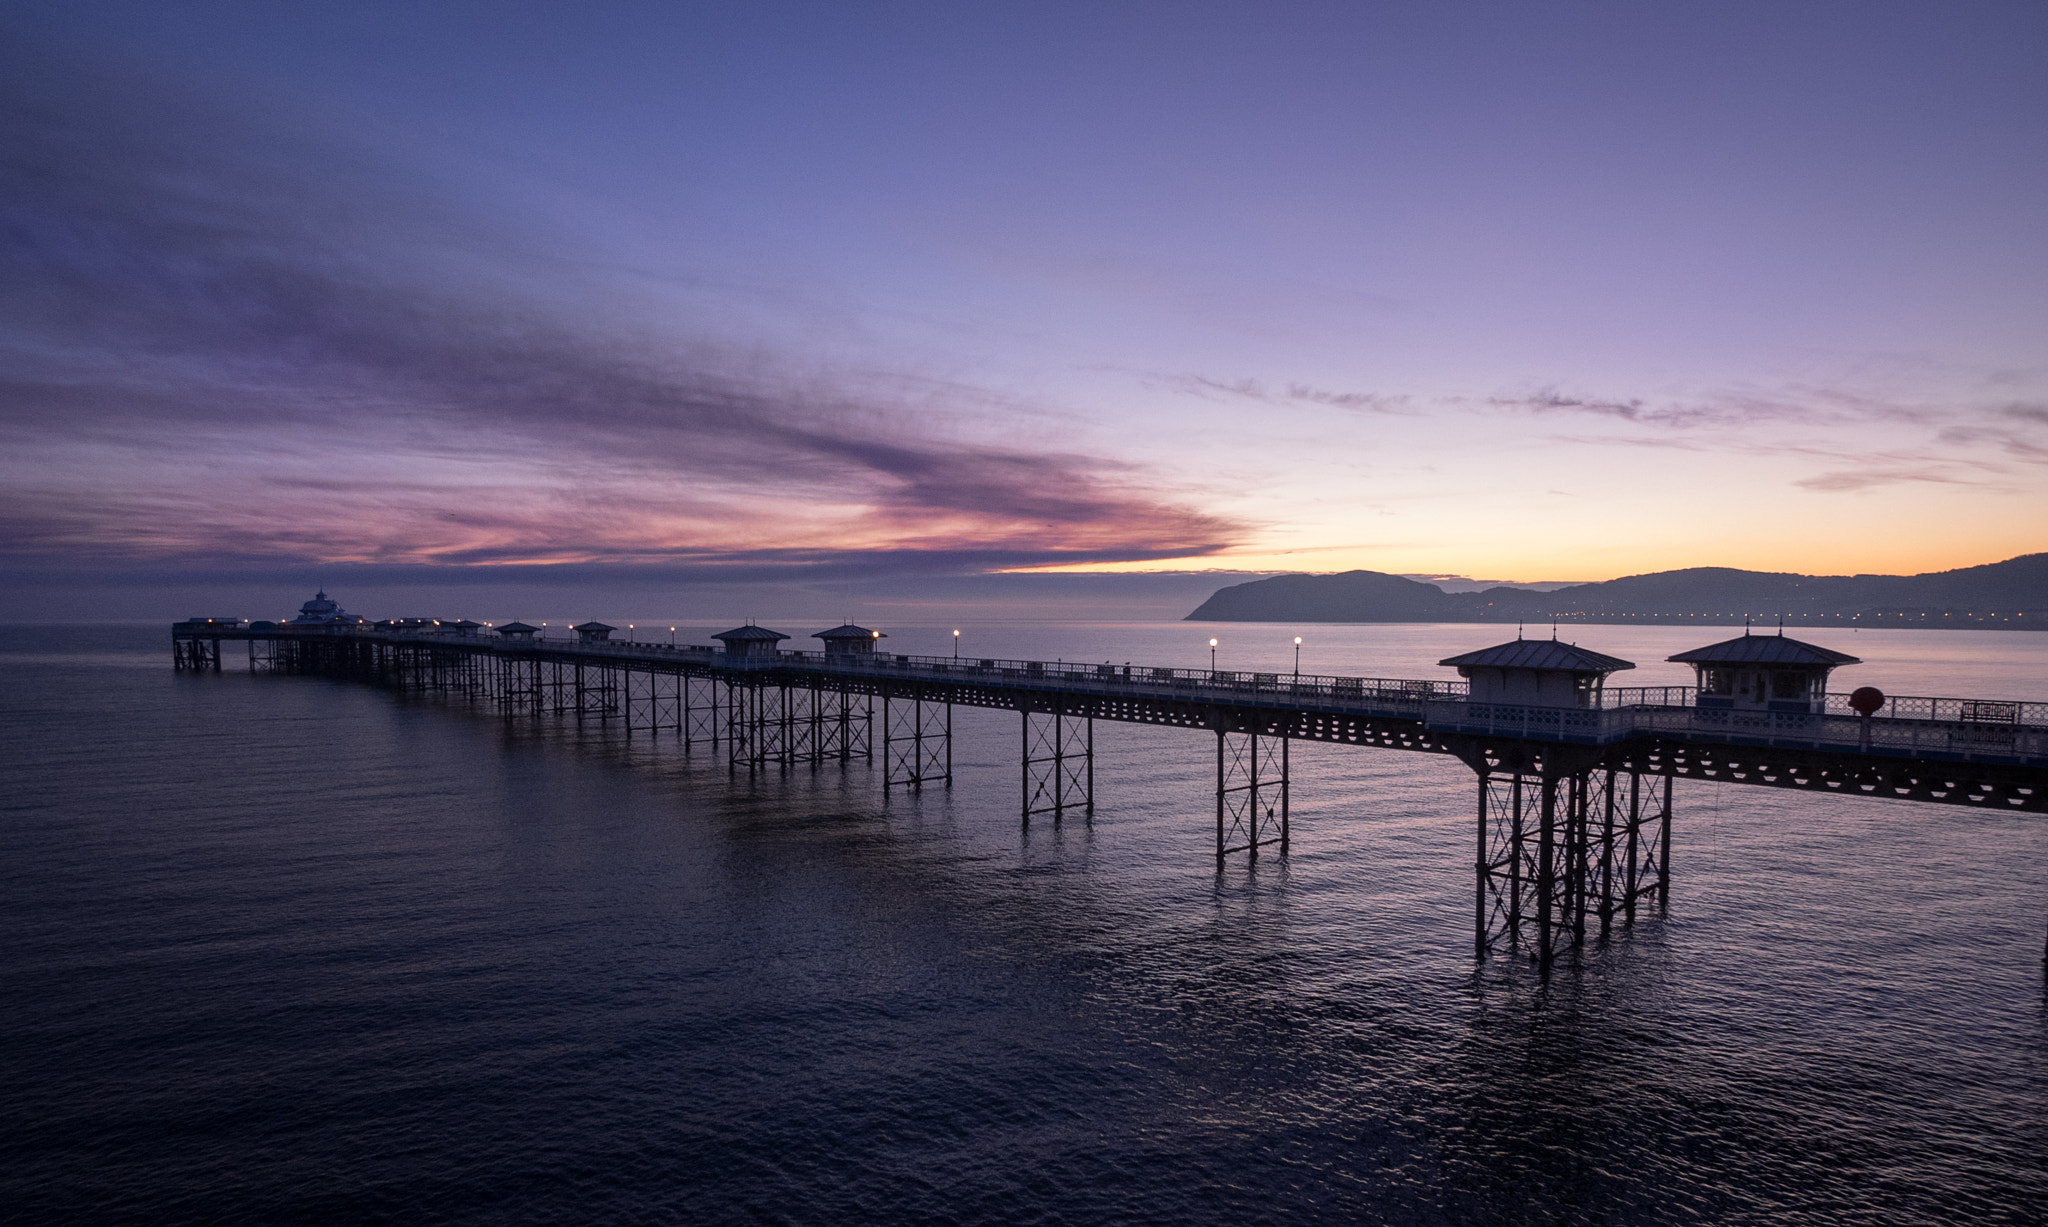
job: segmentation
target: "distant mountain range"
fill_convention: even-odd
[[[1719,568],[1691,568],[1567,586],[1546,592],[1503,586],[1468,592],[1446,592],[1435,584],[1373,571],[1281,576],[1220,589],[1184,619],[1192,621],[1279,622],[1543,622],[1723,625],[1829,625],[2020,629],[2048,629],[2048,552],[1981,566],[1909,576],[1813,576]]]

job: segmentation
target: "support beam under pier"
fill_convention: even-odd
[[[1672,777],[1611,770],[1528,755],[1504,754],[1479,762],[1475,898],[1475,954],[1482,957],[1498,947],[1529,945],[1532,957],[1547,964],[1558,951],[1583,943],[1588,916],[1598,918],[1603,935],[1618,917],[1632,924],[1639,901],[1668,902]]]
[[[1282,855],[1289,851],[1290,737],[1255,731],[1233,732],[1219,723],[1217,727],[1216,826],[1216,857],[1219,870],[1228,854],[1243,851],[1255,862],[1262,846],[1277,844]]]
[[[1068,713],[1061,710],[1035,711],[1027,705],[1020,708],[1022,724],[1022,822],[1027,828],[1034,815],[1049,813],[1057,826],[1068,809],[1078,809],[1091,818],[1094,810],[1093,716]]]
[[[899,784],[920,792],[923,782],[952,783],[952,703],[928,697],[920,690],[907,694],[885,693],[881,696],[885,792]]]

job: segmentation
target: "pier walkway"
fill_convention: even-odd
[[[1479,953],[1529,937],[1538,958],[1583,938],[1588,916],[1603,926],[1632,919],[1639,899],[1667,900],[1673,780],[1686,778],[2032,813],[2048,813],[2048,703],[1893,696],[1865,715],[1840,694],[1819,694],[1801,710],[1743,710],[1714,705],[1691,686],[1593,688],[1576,707],[1478,701],[1464,679],[1397,679],[855,652],[740,651],[586,638],[566,640],[430,627],[297,627],[195,620],[172,627],[177,668],[219,671],[227,644],[244,643],[251,670],[354,678],[397,690],[449,695],[514,716],[553,715],[608,722],[629,733],[667,731],[724,750],[734,770],[883,756],[885,788],[951,781],[952,707],[1008,709],[1021,713],[1022,821],[1094,809],[1093,721],[1103,720],[1207,730],[1216,737],[1216,858],[1289,844],[1289,743],[1310,740],[1457,756],[1478,774],[1474,944]]]

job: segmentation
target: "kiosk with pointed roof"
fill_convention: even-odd
[[[501,637],[517,640],[531,641],[539,628],[516,620],[496,627],[497,632]]]
[[[829,630],[817,633],[811,637],[822,639],[826,656],[853,655],[870,655],[875,652],[879,639],[887,637],[884,633],[855,625],[850,622]]]
[[[317,592],[313,599],[303,603],[297,616],[290,623],[295,626],[323,625],[336,616],[346,616],[335,601],[329,598],[323,588]]]
[[[726,655],[740,657],[773,657],[779,654],[778,643],[790,637],[784,634],[749,624],[711,637],[722,642]]]
[[[579,643],[587,644],[603,642],[608,642],[609,636],[616,628],[593,620],[578,625],[572,626],[571,630],[577,634]]]
[[[1824,703],[1828,674],[1836,667],[1861,663],[1857,657],[1783,636],[1782,627],[1777,635],[1754,635],[1745,630],[1744,636],[1667,657],[1669,661],[1690,664],[1696,669],[1698,688],[1697,705],[1703,708],[1805,712],[1819,711]]]
[[[1455,668],[1470,681],[1470,702],[1493,703],[1549,707],[1597,707],[1606,675],[1635,667],[1632,662],[1554,640],[1518,640],[1440,660],[1441,665]]]
[[[327,596],[323,589],[317,592],[313,599],[302,604],[299,614],[287,624],[296,630],[317,629],[332,633],[347,633],[351,628],[365,624],[365,619],[342,610],[336,602]]]

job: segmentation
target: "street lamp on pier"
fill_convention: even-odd
[[[1300,653],[1303,640],[1301,636],[1296,636],[1293,640],[1295,656],[1294,673],[1298,680],[1300,672]]]
[[[1216,655],[1218,644],[1218,639],[1213,637],[1209,641],[1212,659],[1212,675],[1216,670]]]
[[[953,648],[953,658],[957,661],[959,654],[958,650],[961,631],[957,629],[952,630]]]

